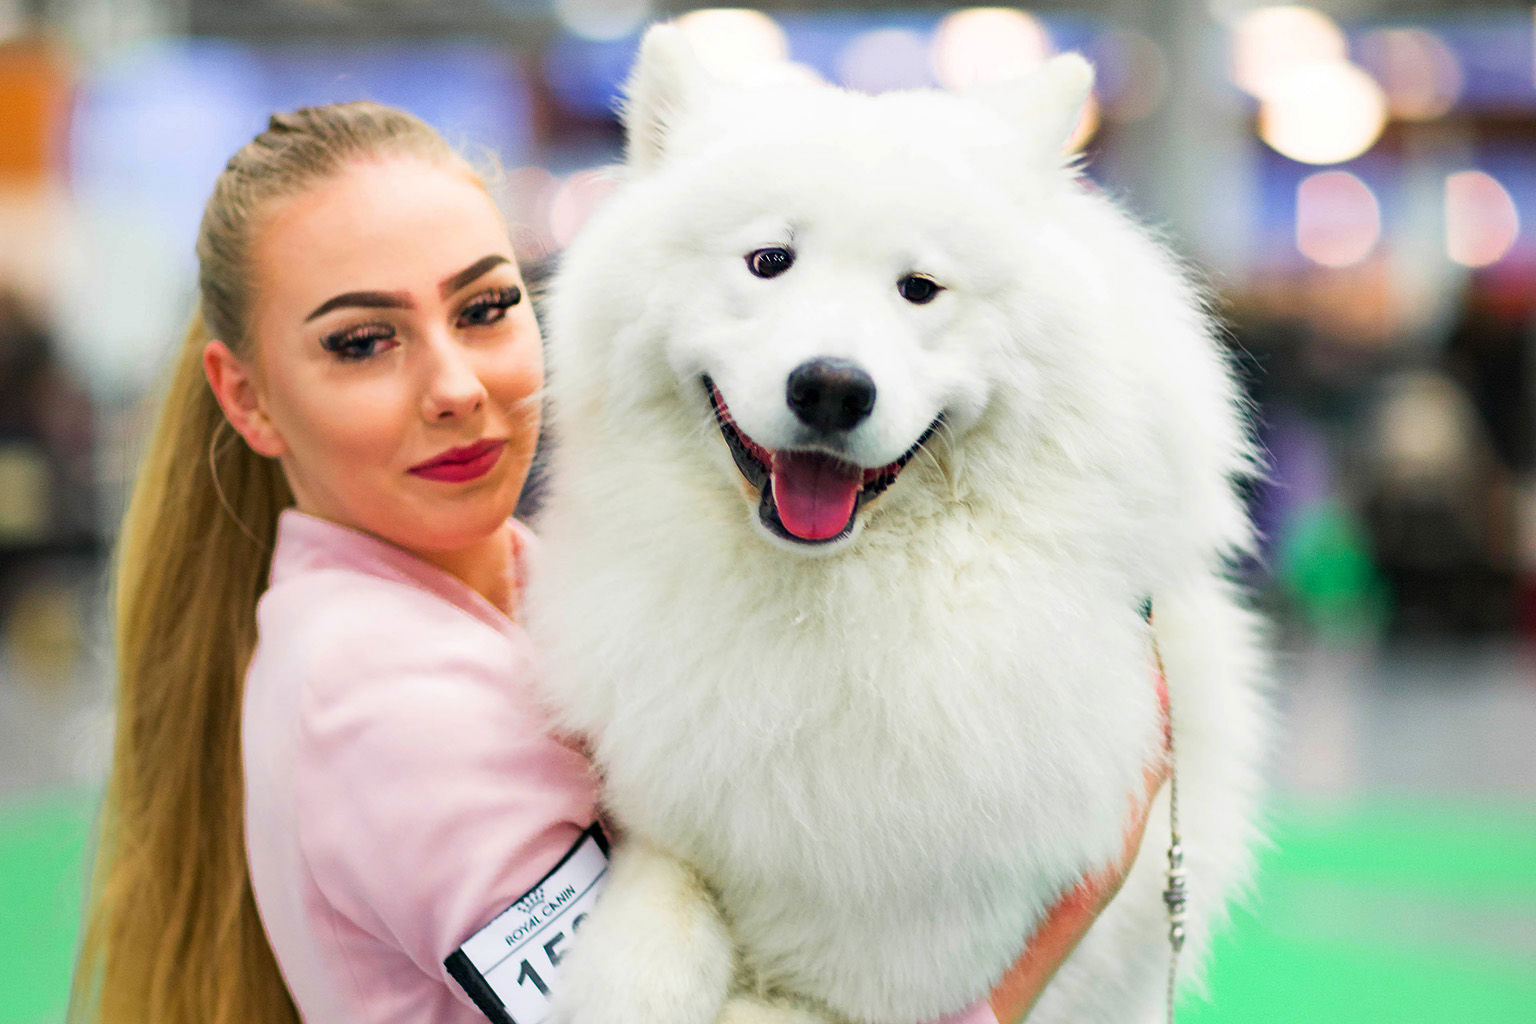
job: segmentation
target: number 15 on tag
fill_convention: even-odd
[[[549,874],[445,960],[445,966],[490,1020],[499,1024],[542,1024],[548,1016],[551,992],[557,983],[560,963],[606,881],[608,865],[606,840],[597,824],[592,826]]]

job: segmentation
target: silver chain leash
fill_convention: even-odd
[[[1168,729],[1170,843],[1167,852],[1167,886],[1162,895],[1167,911],[1170,953],[1166,992],[1166,1024],[1174,1024],[1177,966],[1180,952],[1184,944],[1187,900],[1186,883],[1178,813],[1178,796],[1177,775],[1174,750],[1172,716],[1170,711]]]
[[[1174,727],[1171,705],[1171,689],[1168,684],[1167,673],[1153,632],[1151,639],[1153,657],[1161,684],[1166,720],[1166,755],[1168,759],[1169,815],[1170,837],[1167,853],[1166,887],[1162,894],[1167,914],[1170,951],[1165,994],[1166,1009],[1165,1024],[1175,1024],[1178,957],[1185,943],[1187,901],[1186,876],[1179,818],[1179,802]],[[1153,625],[1153,601],[1149,596],[1142,605],[1141,614],[1150,630]]]

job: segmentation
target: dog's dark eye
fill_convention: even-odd
[[[750,252],[745,258],[750,271],[755,275],[762,278],[770,278],[775,277],[789,269],[794,260],[793,251],[782,247],[769,247]]]
[[[920,274],[910,274],[901,278],[898,282],[898,289],[900,296],[910,302],[916,304],[925,304],[931,301],[943,288],[931,278]]]

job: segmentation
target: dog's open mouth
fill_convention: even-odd
[[[809,544],[827,543],[850,535],[860,507],[892,485],[901,471],[936,430],[943,416],[935,420],[899,459],[881,467],[865,468],[821,450],[768,450],[754,441],[737,426],[719,389],[706,375],[702,380],[719,425],[735,462],[746,481],[760,492],[759,517],[772,533],[789,540]]]

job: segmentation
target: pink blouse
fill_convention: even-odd
[[[380,539],[291,509],[281,514],[269,585],[258,606],[259,643],[246,675],[242,729],[245,782],[245,839],[255,900],[281,970],[303,1018],[311,1024],[484,1024],[484,1017],[443,967],[443,959],[547,874],[596,816],[596,781],[584,756],[552,737],[530,690],[536,666],[531,642],[520,626],[457,578]],[[533,542],[526,528],[516,525],[519,553]]]

